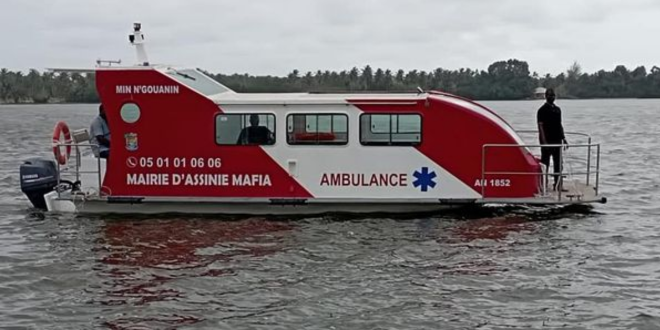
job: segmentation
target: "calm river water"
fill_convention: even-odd
[[[50,156],[49,141],[53,124],[63,119],[73,127],[88,126],[96,112],[96,105],[0,106],[0,327],[38,329],[199,329],[532,329],[660,329],[660,132],[660,100],[603,100],[573,101],[559,100],[567,130],[589,132],[602,146],[602,189],[610,203],[589,209],[489,208],[422,218],[394,219],[318,217],[294,220],[261,218],[183,218],[81,217],[35,213],[20,192],[17,169],[22,160],[33,155]],[[484,102],[520,129],[534,128],[538,101],[522,102]]]

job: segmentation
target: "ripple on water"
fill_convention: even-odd
[[[18,189],[18,165],[31,155],[50,156],[48,141],[55,119],[64,119],[73,127],[87,127],[96,113],[96,105],[1,107],[0,182],[0,324],[7,328],[112,329],[192,328],[313,329],[391,328],[396,329],[529,329],[655,329],[660,327],[660,223],[656,193],[660,184],[660,175],[652,170],[660,160],[652,150],[660,141],[655,124],[657,100],[562,101],[567,129],[589,126],[596,140],[603,142],[601,186],[611,203],[590,208],[553,208],[487,207],[420,218],[391,219],[332,216],[296,219],[206,217],[184,218],[88,217],[45,214],[32,210]],[[516,127],[533,127],[537,102],[487,102]]]

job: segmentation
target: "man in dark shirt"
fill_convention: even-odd
[[[242,145],[250,144],[265,145],[270,145],[274,143],[274,139],[273,134],[268,128],[263,126],[259,126],[259,116],[256,114],[252,114],[250,117],[250,122],[251,126],[243,128],[238,138],[237,144]]]
[[[564,131],[562,124],[561,113],[561,109],[554,104],[555,98],[555,93],[553,89],[549,88],[545,92],[546,102],[537,112],[537,120],[539,132],[539,138],[541,146],[546,144],[555,145],[563,144],[567,147],[568,143],[565,138]],[[557,146],[541,147],[541,161],[549,170],[550,160],[552,156],[554,171],[554,185],[555,189],[561,189],[558,185],[559,177],[558,173],[560,173],[562,165],[561,152],[561,147]]]

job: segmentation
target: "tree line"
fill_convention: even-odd
[[[285,77],[236,74],[231,75],[206,73],[217,81],[238,92],[254,93],[273,92],[403,92],[416,91],[418,87],[427,90],[440,90],[476,100],[515,100],[532,98],[536,87],[553,87],[561,98],[660,98],[660,68],[655,66],[649,70],[642,66],[630,70],[621,64],[610,71],[601,70],[594,73],[583,73],[579,64],[575,63],[564,72],[555,76],[550,75],[540,76],[536,73],[531,73],[527,62],[514,59],[492,63],[486,70],[461,69],[449,70],[440,68],[430,71],[374,69],[368,65],[361,69],[356,67],[339,72],[328,70],[302,73],[295,69]],[[94,74],[40,72],[31,69],[27,74],[2,68],[0,72],[0,103],[87,103],[98,102],[98,96],[96,92]]]

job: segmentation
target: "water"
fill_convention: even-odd
[[[0,327],[13,328],[85,329],[94,328],[127,329],[474,329],[660,329],[660,183],[658,145],[660,137],[657,121],[660,100],[616,100],[562,101],[566,130],[590,132],[603,145],[603,191],[610,203],[589,209],[489,208],[471,212],[410,219],[363,219],[320,217],[293,220],[260,218],[188,218],[76,217],[69,215],[45,215],[31,210],[19,190],[17,169],[21,160],[34,155],[49,156],[50,133],[56,120],[65,120],[73,127],[88,126],[96,112],[95,105],[57,106],[0,106]],[[485,102],[518,128],[534,128],[537,102]]]

